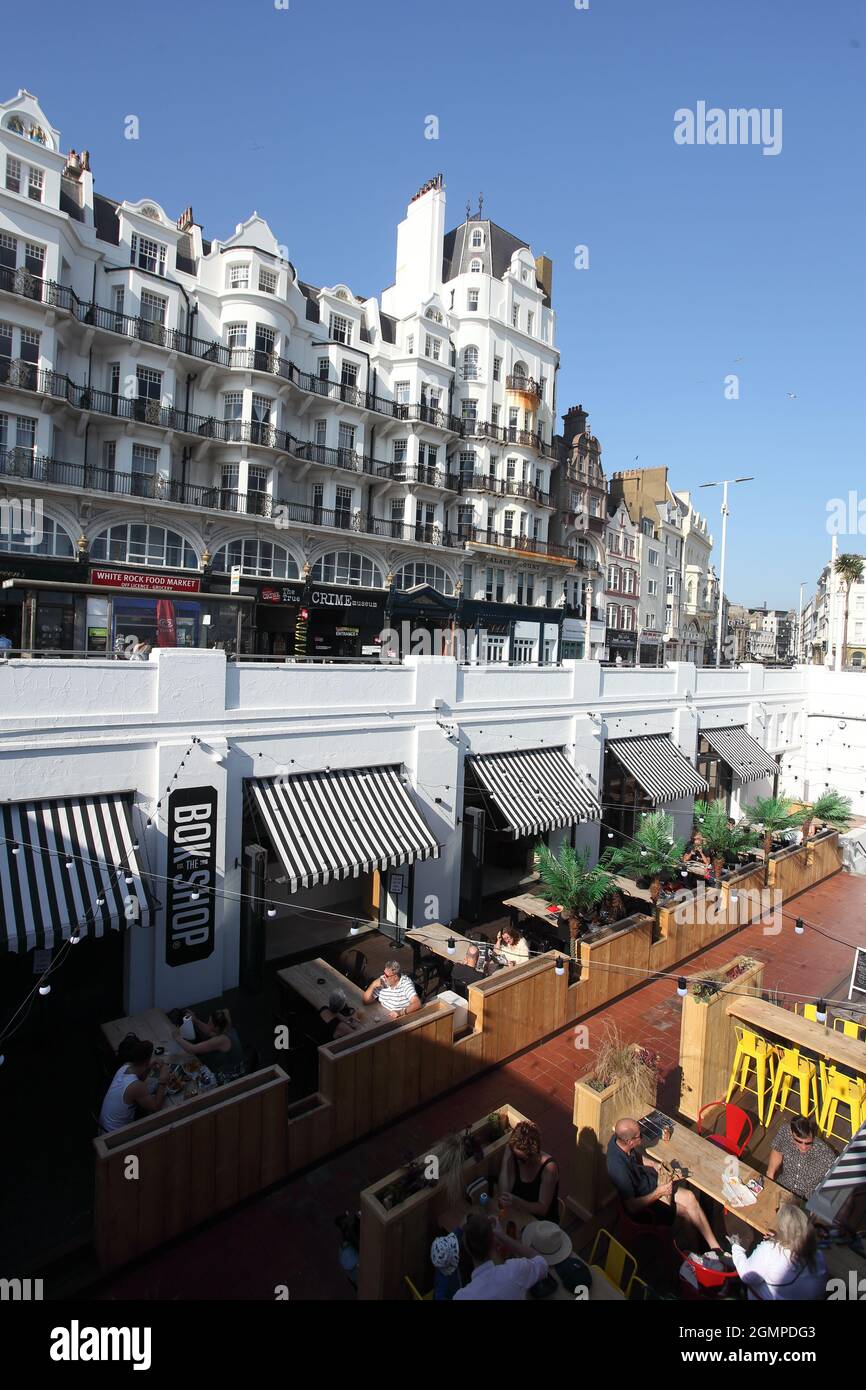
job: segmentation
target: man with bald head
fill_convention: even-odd
[[[607,1168],[610,1179],[631,1219],[640,1224],[671,1225],[677,1214],[686,1219],[700,1232],[708,1252],[718,1250],[716,1238],[695,1194],[690,1188],[680,1185],[675,1190],[672,1181],[660,1186],[658,1164],[640,1153],[642,1138],[639,1122],[631,1118],[621,1118],[616,1124],[607,1149]]]

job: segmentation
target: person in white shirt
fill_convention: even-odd
[[[145,1080],[152,1067],[153,1043],[130,1036],[122,1041],[117,1054],[119,1064],[103,1101],[99,1118],[99,1133],[110,1133],[135,1121],[138,1111],[155,1112],[162,1108],[167,1091],[169,1069],[166,1063],[160,1059],[158,1081],[155,1093],[151,1093]]]
[[[731,1257],[750,1298],[754,1300],[818,1300],[824,1297],[828,1274],[823,1254],[818,1248],[816,1231],[805,1212],[793,1202],[784,1202],[779,1210],[775,1229],[747,1255],[737,1236],[731,1238]]]
[[[495,944],[496,953],[505,961],[507,965],[513,967],[526,963],[530,958],[529,944],[516,927],[510,925],[505,927],[498,933]]]
[[[377,1001],[385,1008],[391,1018],[395,1019],[420,1009],[420,1001],[411,978],[403,974],[401,965],[396,960],[385,962],[382,976],[373,981],[363,995],[363,1003],[368,1004]]]
[[[525,1299],[529,1289],[548,1274],[549,1267],[546,1259],[531,1249],[508,1237],[500,1224],[488,1216],[474,1215],[469,1217],[463,1229],[463,1244],[473,1260],[474,1268],[470,1282],[454,1294],[453,1301],[521,1301]],[[502,1264],[495,1264],[492,1258],[495,1246],[511,1257]]]

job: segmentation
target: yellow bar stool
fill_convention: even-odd
[[[775,1077],[767,1115],[767,1126],[778,1104],[782,1110],[787,1108],[788,1096],[793,1082],[798,1081],[800,1097],[799,1113],[804,1116],[819,1115],[818,1075],[815,1063],[811,1058],[801,1055],[798,1047],[782,1047],[779,1051],[775,1071]]]
[[[775,1049],[763,1036],[741,1025],[735,1025],[737,1045],[725,1101],[729,1102],[735,1089],[756,1094],[758,1102],[758,1115],[762,1125],[764,1121],[763,1116],[765,1094],[773,1082]],[[756,1090],[746,1085],[752,1063],[754,1063],[756,1079]]]
[[[794,1012],[799,1014],[808,1021],[818,1022],[817,1013],[817,1004],[813,1003],[803,1003],[799,1001],[794,1004]]]
[[[866,1081],[861,1077],[853,1077],[841,1071],[834,1065],[827,1067],[822,1058],[820,1064],[822,1091],[822,1105],[818,1122],[820,1130],[830,1138],[832,1134],[839,1105],[848,1106],[852,1137],[866,1120]]]
[[[853,1020],[837,1016],[834,1020],[833,1024],[834,1030],[843,1032],[845,1036],[850,1037],[856,1040],[866,1040],[866,1025],[860,1024]]]

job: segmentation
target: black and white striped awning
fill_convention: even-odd
[[[0,935],[0,950],[27,951],[35,947],[49,949],[72,934],[76,926],[82,934],[100,936],[129,922],[149,926],[157,903],[140,871],[137,840],[132,825],[132,793],[0,804],[0,909],[6,931]]]
[[[834,1224],[839,1213],[852,1196],[866,1194],[866,1123],[864,1123],[835,1161],[808,1201],[806,1210],[828,1224]]]
[[[255,780],[247,784],[254,810],[261,817],[288,876],[290,891],[360,874],[438,856],[440,848],[400,780],[399,769],[390,765]]]
[[[532,750],[472,756],[467,760],[479,785],[490,797],[515,838],[579,822],[601,820],[601,807],[593,792],[586,786],[560,748],[538,748]]]
[[[763,749],[748,733],[743,725],[711,729],[700,729],[700,734],[714,751],[725,761],[739,779],[743,781],[754,781],[768,776],[775,777],[780,769],[774,758]]]
[[[654,806],[707,792],[708,784],[676,747],[668,735],[646,735],[634,737],[608,740],[607,746],[648,795]]]

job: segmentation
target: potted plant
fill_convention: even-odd
[[[636,880],[641,877],[649,878],[651,902],[656,913],[663,881],[678,877],[682,869],[682,859],[685,843],[673,837],[673,818],[659,811],[644,815],[632,839],[620,846],[608,848],[603,855],[600,864],[602,868],[621,872]]]
[[[624,1041],[615,1025],[608,1022],[599,1047],[592,1075],[586,1079],[586,1084],[600,1094],[615,1086],[622,1115],[639,1116],[646,1107],[647,1096],[655,1098],[659,1066],[657,1054],[633,1042]]]
[[[745,817],[750,825],[760,827],[763,835],[763,847],[765,856],[764,875],[766,884],[769,876],[769,860],[775,834],[790,829],[799,823],[798,816],[790,799],[783,795],[778,797],[759,798],[752,804],[743,808]]]
[[[853,817],[851,800],[843,796],[834,788],[830,788],[826,793],[805,809],[806,818],[803,822],[804,839],[809,834],[814,833],[811,828],[818,821],[831,829],[843,831],[849,828]]]
[[[731,827],[728,823],[728,816],[723,802],[718,800],[709,802],[697,799],[694,810],[695,820],[694,830],[702,835],[705,848],[713,863],[713,871],[717,883],[721,882],[726,858],[734,858],[747,846],[750,836],[745,827]]]
[[[589,851],[577,851],[567,844],[563,845],[557,856],[543,843],[536,846],[536,864],[540,880],[552,902],[561,906],[561,921],[568,927],[573,949],[584,918],[592,913],[617,890],[610,874],[599,865],[589,868]]]

